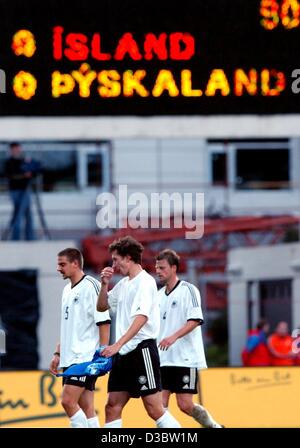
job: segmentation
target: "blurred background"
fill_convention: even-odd
[[[85,272],[97,277],[101,268],[110,262],[108,246],[117,236],[131,234],[145,245],[144,266],[154,276],[154,258],[157,252],[167,247],[177,250],[182,259],[180,277],[199,286],[205,320],[203,330],[209,367],[234,367],[242,365],[241,354],[251,330],[263,318],[269,322],[271,335],[280,321],[287,322],[289,335],[300,326],[300,114],[300,100],[297,79],[300,25],[300,2],[296,0],[215,1],[187,0],[184,9],[175,9],[173,2],[127,1],[72,2],[72,7],[55,0],[48,1],[46,14],[37,1],[0,1],[0,64],[1,74],[0,117],[0,327],[6,333],[6,355],[1,357],[1,371],[47,369],[59,335],[61,294],[64,283],[56,272],[56,254],[65,247],[76,246],[84,252]],[[134,205],[119,203],[119,185],[125,185],[129,195],[139,192],[150,198],[151,193],[204,193],[205,234],[199,239],[185,239],[186,227],[176,228],[173,221],[183,211],[173,203],[170,228],[125,228],[124,206],[130,211]],[[32,230],[26,228],[28,216],[19,211],[23,217],[14,215],[10,168],[7,161],[11,154],[12,144],[17,144],[24,157],[23,172],[31,173],[21,189],[30,195]],[[116,209],[112,211],[122,224],[101,229],[96,224],[98,194],[109,192],[116,198]],[[148,216],[159,221],[160,216]]]

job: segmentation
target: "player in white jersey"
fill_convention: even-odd
[[[207,367],[200,326],[203,322],[200,293],[197,287],[187,282],[179,280],[177,273],[180,258],[174,250],[164,249],[156,258],[156,272],[160,280],[165,286],[159,290],[158,295],[160,306],[160,331],[158,343],[160,358],[163,394],[163,404],[167,409],[171,393],[175,393],[178,407],[185,413],[191,416],[204,427],[211,428],[221,428],[222,426],[214,420],[207,410],[202,405],[193,403],[193,394],[197,393],[198,370]]]
[[[161,390],[161,384],[159,358],[156,340],[159,333],[159,308],[157,300],[157,287],[154,279],[141,267],[141,259],[143,247],[140,243],[131,237],[127,236],[116,241],[110,245],[109,249],[112,255],[113,267],[106,267],[101,274],[101,287],[97,307],[98,311],[105,311],[110,307],[116,314],[116,342],[102,351],[103,356],[114,356],[112,369],[109,376],[108,389],[109,394],[106,409],[106,428],[122,428],[122,410],[131,397],[136,398],[141,397],[145,408],[149,416],[154,420],[158,428],[175,428],[180,426],[173,416],[163,408]],[[108,284],[115,271],[119,272],[125,277],[118,282],[112,290],[108,293]]]
[[[96,304],[100,286],[99,281],[83,273],[83,257],[79,250],[72,248],[68,248],[58,253],[58,264],[57,269],[64,279],[70,279],[69,283],[65,286],[62,296],[61,331],[60,342],[57,346],[50,364],[50,372],[57,375],[59,367],[64,370],[72,365],[90,361],[99,345],[107,345],[109,341],[110,317],[108,312],[102,313],[96,311]],[[71,376],[73,377],[63,377],[62,405],[70,420],[71,427],[77,428],[84,427],[99,428],[99,422],[94,410],[94,393],[97,376]]]

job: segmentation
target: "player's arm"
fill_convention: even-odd
[[[99,326],[99,337],[100,345],[107,345],[109,344],[110,332],[110,323],[108,322],[104,322],[106,323],[101,323]]]
[[[185,325],[181,327],[181,328],[171,335],[161,340],[158,345],[161,350],[166,350],[172,345],[180,338],[188,334],[195,329],[198,325],[202,323],[203,322],[199,319],[191,320],[187,321]]]
[[[60,360],[60,343],[58,343],[55,350],[50,364],[50,368],[49,369],[52,374],[55,375],[58,373],[58,368]]]
[[[101,286],[97,301],[97,311],[103,312],[109,309],[108,296],[108,288],[109,282],[114,272],[113,268],[109,267],[107,267],[102,270],[101,275]]]
[[[148,317],[143,315],[137,315],[133,321],[131,325],[124,335],[117,341],[112,345],[105,348],[101,353],[102,356],[109,357],[119,352],[120,349],[135,336],[146,323],[148,319]]]

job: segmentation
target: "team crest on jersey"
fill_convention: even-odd
[[[171,305],[172,308],[176,308],[177,306],[177,301],[174,300]]]
[[[79,302],[79,294],[77,294],[74,298],[73,300],[75,304]]]
[[[184,375],[182,379],[182,380],[185,384],[189,383],[190,379],[189,375]]]
[[[142,383],[142,385],[146,383],[147,382],[147,378],[143,375],[139,376],[138,380],[141,385]]]

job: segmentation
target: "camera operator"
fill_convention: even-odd
[[[8,179],[8,186],[10,195],[14,208],[10,224],[11,238],[13,240],[21,240],[21,231],[24,223],[25,225],[25,240],[35,240],[33,225],[33,221],[31,209],[31,183],[34,173],[32,167],[33,165],[30,160],[26,160],[23,153],[21,145],[15,141],[10,144],[10,152],[9,157],[6,161],[5,170],[6,176]]]

